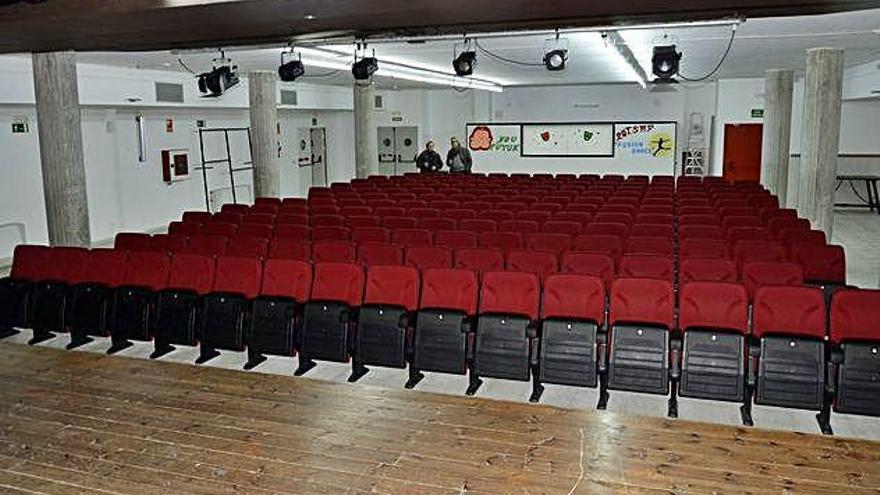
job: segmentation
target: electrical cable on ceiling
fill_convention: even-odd
[[[684,81],[693,82],[699,82],[704,81],[715,75],[724,63],[731,50],[736,34],[736,26],[735,24],[731,26],[731,34],[726,48],[723,54],[714,69],[705,76],[697,78],[690,78],[684,75],[679,71],[677,75]]]
[[[179,57],[178,60],[179,64],[188,71],[194,75],[198,75],[199,74],[194,71],[183,62],[182,58]]]
[[[502,62],[516,65],[532,67],[543,67],[546,65],[542,62],[536,63],[523,62],[506,58],[491,52],[482,46],[477,39],[474,39],[474,43],[477,48],[478,49],[485,54],[490,57],[498,60]]]

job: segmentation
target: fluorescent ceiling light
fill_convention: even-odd
[[[379,69],[375,74],[379,76],[388,77],[411,81],[462,88],[475,89],[497,92],[503,91],[503,87],[499,84],[489,81],[466,77],[460,77],[450,74],[410,65],[405,65],[388,61],[383,58],[379,57]],[[337,51],[304,47],[296,48],[302,54],[302,62],[307,65],[335,70],[350,71],[352,58],[350,54]]]
[[[617,31],[609,31],[605,33],[606,39],[611,44],[610,49],[616,54],[622,68],[631,73],[632,77],[643,89],[647,87],[647,75],[645,71],[638,62],[635,56]]]

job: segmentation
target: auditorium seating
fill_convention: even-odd
[[[669,416],[677,414],[677,396],[742,402],[743,422],[750,423],[750,402],[818,410],[823,431],[830,431],[829,411],[880,415],[875,388],[863,378],[873,374],[869,353],[876,342],[876,293],[846,287],[845,254],[791,210],[784,210],[761,186],[730,185],[719,179],[648,182],[641,178],[456,176],[438,175],[363,180],[310,190],[308,199],[259,200],[252,206],[225,207],[219,213],[189,212],[169,225],[169,234],[119,233],[111,250],[17,246],[11,276],[0,280],[0,335],[31,327],[36,341],[69,330],[71,349],[97,336],[111,336],[113,353],[134,340],[152,340],[157,358],[182,345],[200,347],[199,363],[216,356],[219,350],[248,351],[247,369],[258,365],[267,355],[300,356],[298,375],[323,360],[351,363],[353,382],[370,366],[409,367],[408,387],[415,387],[427,371],[469,374],[468,393],[476,393],[483,376],[533,382],[532,400],[539,400],[544,383],[601,388],[599,406],[604,408],[615,389],[669,395]]]

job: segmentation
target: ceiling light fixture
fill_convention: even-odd
[[[288,51],[282,51],[281,56],[281,63],[278,69],[278,74],[281,81],[288,82],[292,82],[304,75],[305,71],[303,64],[300,57],[285,62],[285,55],[293,56],[294,54],[292,49]]]
[[[674,76],[678,74],[682,53],[678,52],[675,45],[666,45],[664,46],[655,46],[653,50],[652,63],[652,73],[656,76],[655,83],[676,83]]]
[[[476,66],[476,53],[470,45],[470,40],[465,39],[461,52],[453,58],[452,65],[456,75],[462,77],[472,75]]]
[[[567,50],[562,50],[558,49],[556,50],[552,50],[544,54],[544,64],[549,71],[559,71],[564,70],[567,59]]]
[[[240,80],[237,71],[237,66],[232,65],[230,59],[226,58],[225,53],[222,49],[219,57],[213,60],[213,69],[208,72],[202,73],[197,76],[198,86],[200,91],[204,97],[219,97],[228,89],[238,84]]]
[[[632,74],[633,78],[643,89],[647,87],[647,75],[644,70],[638,62],[635,56],[623,39],[617,31],[606,31],[601,34],[606,43],[611,45],[613,52],[617,54],[622,66]]]

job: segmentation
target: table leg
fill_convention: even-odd
[[[874,211],[876,203],[874,196],[871,182],[869,179],[865,179],[866,190],[867,194],[867,200],[869,211]]]

